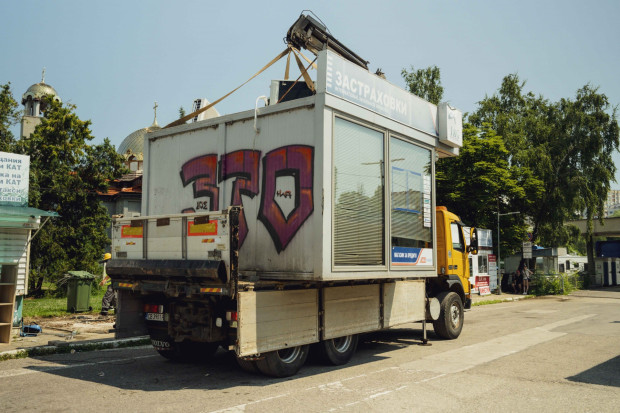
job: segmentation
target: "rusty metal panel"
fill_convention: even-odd
[[[324,288],[324,310],[325,312],[324,339],[329,339],[354,334],[376,330],[380,328],[380,286],[377,284],[365,285],[336,287]]]
[[[239,356],[246,356],[314,342],[318,342],[318,292],[315,288],[307,290],[275,291],[258,291],[238,292],[238,337],[237,352]]]
[[[420,321],[424,319],[425,315],[425,283],[420,279],[415,281],[398,281],[394,283],[388,283],[384,284],[383,300],[384,302],[384,327],[390,327],[401,324]]]

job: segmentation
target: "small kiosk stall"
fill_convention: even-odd
[[[27,293],[30,244],[33,234],[42,226],[41,217],[59,216],[54,212],[48,212],[28,207],[29,160],[29,156],[0,152],[0,343],[10,343],[12,328],[21,322],[23,298]]]

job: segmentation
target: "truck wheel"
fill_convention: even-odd
[[[246,372],[255,374],[259,372],[256,362],[256,361],[251,360],[247,360],[237,357],[236,359],[239,366]]]
[[[464,321],[464,315],[463,304],[459,295],[454,292],[442,292],[435,297],[440,301],[440,314],[438,320],[433,321],[434,332],[440,337],[446,339],[455,339],[460,335]]]
[[[319,353],[320,360],[333,365],[342,365],[348,363],[354,355],[357,347],[359,336],[357,335],[349,335],[347,336],[321,341],[316,347]]]
[[[307,359],[309,346],[307,345],[301,345],[303,346],[298,346],[270,352],[264,354],[264,358],[256,361],[256,364],[258,368],[263,374],[275,377],[287,377],[296,374],[303,365]]]

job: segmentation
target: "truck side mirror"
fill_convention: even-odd
[[[477,229],[473,227],[470,230],[470,244],[467,248],[467,252],[471,253],[472,254],[477,254],[478,252],[478,238]]]

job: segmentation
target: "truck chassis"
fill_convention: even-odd
[[[169,236],[170,217],[147,217],[116,219],[114,223],[116,258],[108,262],[108,271],[119,294],[116,331],[117,338],[149,333],[154,348],[163,356],[174,361],[194,361],[208,358],[221,346],[236,353],[239,365],[244,369],[278,377],[294,375],[306,361],[311,346],[327,364],[339,365],[347,363],[355,353],[360,333],[376,331],[411,322],[423,322],[423,341],[426,342],[426,321],[432,321],[437,335],[450,339],[457,338],[463,325],[463,304],[466,300],[460,280],[454,277],[326,281],[296,281],[266,280],[257,276],[240,274],[238,268],[239,207],[231,207],[224,211],[179,216],[180,228],[180,257],[167,259],[147,259],[150,248],[157,248],[158,241],[172,242],[170,238],[156,236],[157,230]],[[212,223],[218,220],[216,242],[203,241],[213,239],[205,236],[200,244],[206,246],[207,259],[196,259],[187,240],[187,222]],[[123,245],[122,231],[134,235]]]

